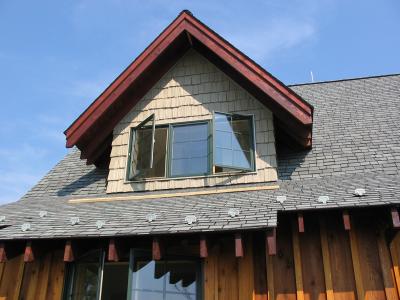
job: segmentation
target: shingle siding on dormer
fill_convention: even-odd
[[[202,56],[193,50],[190,50],[163,77],[129,113],[124,117],[114,129],[107,192],[121,192],[209,186],[243,183],[268,182],[277,180],[275,145],[273,121],[273,115],[268,109]],[[158,125],[163,124],[208,120],[212,118],[213,111],[230,112],[245,114],[253,114],[255,118],[256,146],[256,173],[227,176],[223,175],[206,177],[173,179],[152,180],[140,183],[125,182],[129,135],[130,128],[136,126],[154,112]]]

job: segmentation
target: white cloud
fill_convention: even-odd
[[[249,28],[231,33],[229,38],[231,42],[249,56],[257,61],[261,61],[270,59],[279,52],[293,48],[309,41],[313,38],[316,32],[316,28],[311,22],[303,21],[298,21],[287,19],[268,21],[266,24],[260,24],[257,26],[251,26],[252,29]]]

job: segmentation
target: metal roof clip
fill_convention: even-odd
[[[356,188],[354,191],[354,195],[360,197],[365,195],[366,194],[366,190],[363,188]]]
[[[31,224],[29,223],[25,223],[21,225],[21,230],[24,232],[31,230]]]
[[[328,204],[327,203],[329,200],[329,196],[319,196],[317,201],[320,203],[324,204]]]
[[[189,215],[185,217],[185,221],[188,225],[192,225],[192,224],[197,222],[197,217],[194,215]]]
[[[234,217],[238,216],[240,212],[238,208],[230,208],[228,211],[228,215],[233,218]]]
[[[146,215],[146,220],[149,222],[151,222],[157,219],[157,214],[153,213],[150,213]]]
[[[102,220],[98,220],[97,222],[96,220],[96,225],[97,229],[100,229],[104,227],[105,223],[106,222]]]
[[[283,204],[287,199],[288,198],[284,195],[281,195],[276,197],[277,202],[280,202],[278,203]]]
[[[75,225],[79,224],[79,221],[80,223],[79,217],[71,217],[70,219],[71,225]]]

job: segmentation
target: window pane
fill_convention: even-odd
[[[167,299],[196,299],[197,267],[198,267],[197,262],[191,261],[177,260],[179,261],[159,261],[155,262],[141,261],[137,261],[135,264],[132,280],[132,300],[147,300],[152,299],[156,300]]]
[[[207,128],[207,124],[195,124],[193,125],[178,125],[173,127],[174,133],[174,142],[183,142],[201,140],[207,139],[208,134],[207,130],[203,129]]]
[[[248,116],[242,116],[234,115],[232,118],[232,127],[234,132],[249,134],[252,131],[250,119]]]
[[[187,262],[178,261],[174,262],[167,262],[167,270],[169,270],[167,278],[166,290],[169,292],[188,294],[196,294],[196,264],[193,262]]]
[[[171,294],[167,293],[165,299],[168,300],[196,300],[196,295],[194,294]]]
[[[252,135],[253,135],[252,120],[250,116],[244,116],[236,115],[228,116],[223,114],[215,113],[214,117],[215,121],[215,134],[214,138],[215,150],[214,163],[216,167],[215,172],[221,172],[230,168],[235,169],[251,169],[253,164],[252,161],[253,140]]]
[[[127,261],[122,263],[106,263],[104,266],[103,278],[102,291],[102,299],[124,300],[127,296],[127,293],[129,270]]]
[[[98,281],[99,263],[81,263],[76,266],[75,273],[75,278],[73,286],[72,299],[81,299],[96,300],[98,285]]]
[[[214,125],[216,130],[223,131],[228,131],[228,132],[232,131],[231,124],[231,116],[223,114],[215,113],[215,123]]]
[[[240,134],[235,132],[233,136],[232,148],[235,150],[250,151],[250,140],[251,142],[249,135],[245,134]]]
[[[172,160],[171,176],[175,176],[190,175],[195,175],[204,174],[207,172],[208,168],[208,157],[202,157],[198,158],[180,159]]]
[[[133,299],[138,300],[164,300],[163,294],[162,292],[158,292],[140,291],[133,291]]]
[[[216,147],[215,154],[215,158],[216,164],[223,166],[232,166],[233,164],[233,152],[231,149],[217,148]]]
[[[195,141],[185,142],[175,143],[174,146],[174,159],[189,158],[198,157],[202,157],[207,152],[208,144],[203,140],[199,141]]]
[[[215,143],[216,147],[231,149],[232,149],[232,136],[231,132],[220,131],[216,131],[216,135],[219,137],[216,139],[215,138]]]
[[[184,176],[204,174],[208,172],[208,124],[179,125],[172,127],[173,135],[171,165],[171,176]]]
[[[156,264],[158,268],[162,262],[148,261],[150,262],[138,262],[137,267],[134,273],[134,280],[135,284],[132,288],[136,289],[154,291],[163,291],[163,283],[164,281],[162,277],[156,275]]]
[[[150,169],[151,154],[152,128],[147,127],[145,128],[140,128],[136,129],[133,143],[131,149],[131,177],[135,177],[137,179],[141,178],[160,177],[165,177],[165,172],[166,148],[167,142],[168,128],[155,128],[155,134],[154,132],[155,141],[153,153],[153,167]]]
[[[251,161],[250,152],[238,151],[234,151],[233,154],[233,165],[242,168],[247,168],[247,169],[251,168]]]
[[[74,267],[72,287],[70,290],[71,294],[69,295],[68,299],[79,300],[81,299],[96,300],[99,286],[100,262],[101,255],[101,251],[91,251],[82,257],[75,263]]]

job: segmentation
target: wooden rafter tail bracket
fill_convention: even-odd
[[[397,207],[392,207],[391,210],[391,215],[392,223],[393,227],[397,229],[400,228],[400,220],[399,213]]]
[[[163,255],[163,247],[162,242],[159,237],[154,237],[152,241],[152,256],[153,260],[161,260]]]
[[[35,260],[34,249],[33,251],[32,241],[27,241],[25,248],[24,255],[24,262],[26,263],[33,262]]]
[[[117,262],[119,261],[120,256],[119,254],[120,250],[115,239],[113,239],[113,238],[109,240],[108,252],[108,256],[107,254],[108,261]]]
[[[268,255],[275,255],[277,254],[277,250],[276,233],[276,228],[272,228],[266,231],[266,248],[268,252]]]
[[[200,238],[199,246],[200,248],[200,257],[203,258],[207,258],[208,256],[208,244],[207,239],[205,235],[201,235]]]
[[[0,263],[3,263],[7,261],[7,257],[6,252],[5,245],[2,241],[2,243],[0,243]]]
[[[235,236],[235,256],[238,258],[242,258],[244,255],[243,245],[242,234],[240,233],[236,233]]]
[[[75,257],[73,243],[71,240],[67,240],[65,245],[64,252],[64,259],[63,257],[64,262],[73,262],[75,259]]]
[[[348,211],[349,210],[344,210],[342,213],[342,217],[343,221],[344,229],[347,231],[351,230],[351,226],[350,215]]]
[[[298,229],[299,233],[303,233],[305,232],[304,221],[303,213],[299,212],[297,216],[298,224]]]

